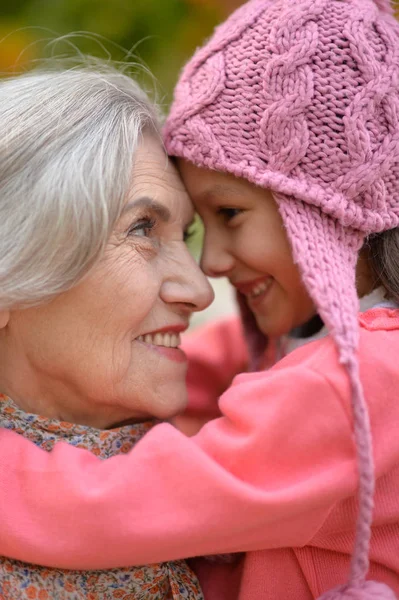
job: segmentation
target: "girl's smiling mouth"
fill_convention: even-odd
[[[236,288],[240,292],[246,297],[251,306],[255,306],[261,302],[265,297],[269,291],[274,281],[273,277],[269,276],[265,276],[251,281],[239,282],[233,284]]]

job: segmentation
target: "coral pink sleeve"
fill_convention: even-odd
[[[322,375],[304,367],[289,367],[251,375],[241,375],[221,398],[220,407],[224,416],[209,422],[194,438],[188,438],[168,424],[161,424],[149,432],[130,453],[102,461],[89,452],[60,443],[49,454],[12,432],[0,430],[0,507],[1,521],[0,554],[31,562],[67,568],[92,569],[150,563],[184,557],[286,546],[301,546],[311,539],[336,501],[354,492],[356,481],[355,458],[349,419],[337,392]]]
[[[248,364],[248,355],[243,335],[240,321],[238,317],[225,318],[206,325],[195,330],[183,339],[183,348],[189,358],[189,365],[187,379],[189,402],[185,415],[193,417],[203,417],[213,418],[220,415],[217,402],[222,393],[229,387],[234,377],[239,373],[245,371]]]

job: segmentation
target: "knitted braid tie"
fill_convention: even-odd
[[[358,253],[367,235],[396,227],[399,223],[399,30],[389,0],[251,0],[215,31],[213,38],[188,63],[176,88],[175,99],[165,129],[165,141],[168,152],[200,166],[227,172],[273,191],[304,282],[336,344],[340,362],[347,371],[352,393],[353,425],[359,476],[359,513],[348,583],[322,595],[320,600],[394,600],[396,596],[386,585],[365,580],[368,572],[375,479],[370,421],[359,373],[357,353],[359,336],[358,309],[355,275]],[[240,307],[254,366],[265,344],[265,340],[247,306],[244,298],[240,298]]]
[[[369,567],[369,551],[373,510],[373,499],[375,483],[371,432],[368,412],[359,375],[359,366],[356,354],[358,343],[358,334],[357,311],[358,301],[355,284],[355,270],[357,253],[363,243],[363,233],[345,228],[334,220],[324,215],[316,208],[280,195],[276,195],[283,220],[292,241],[294,258],[301,268],[305,284],[312,297],[317,298],[319,313],[325,323],[329,328],[337,344],[340,361],[346,369],[351,383],[352,395],[353,423],[357,454],[359,477],[359,510],[356,530],[355,545],[352,559],[348,584],[339,587],[321,596],[320,600],[395,600],[396,596],[386,585],[365,580]],[[319,245],[325,246],[324,261],[320,264]],[[335,312],[335,306],[339,307],[339,318]],[[335,271],[336,277],[332,280],[331,273]]]

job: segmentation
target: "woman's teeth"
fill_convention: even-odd
[[[180,335],[175,333],[159,333],[147,334],[138,336],[137,340],[148,344],[167,347],[176,348],[180,345],[181,342]]]
[[[260,283],[261,284],[256,285],[253,289],[249,294],[250,299],[251,298],[255,298],[259,296],[263,293],[265,292],[268,287],[269,283],[269,279],[268,281]]]

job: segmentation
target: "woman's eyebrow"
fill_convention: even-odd
[[[123,214],[132,210],[135,210],[139,208],[146,208],[154,212],[162,221],[167,222],[171,219],[171,214],[168,208],[160,203],[149,197],[141,197],[136,200],[128,202],[124,207],[122,213]]]

